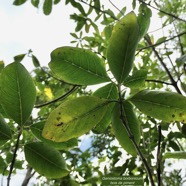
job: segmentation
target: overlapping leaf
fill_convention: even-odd
[[[163,91],[147,90],[143,90],[138,93],[131,98],[130,99],[131,102],[140,110],[145,114],[153,117],[167,122],[178,121],[185,123],[186,121],[186,97],[183,96],[177,93]]]
[[[32,79],[30,75],[23,65],[20,63],[15,62],[10,64],[4,68],[1,74],[0,81],[0,95],[1,104],[6,113],[16,122],[20,125],[24,125],[31,113],[35,102],[36,96],[36,90]]]
[[[163,159],[173,158],[176,159],[186,159],[186,152],[184,151],[177,151],[175,152],[166,152],[163,157]]]
[[[135,148],[124,126],[124,125],[121,120],[121,115],[120,106],[121,105],[117,104],[116,105],[113,112],[112,121],[113,132],[120,144],[128,153],[134,156],[136,156],[137,153]],[[133,106],[127,101],[126,101],[122,104],[124,104],[124,112],[123,114],[125,118],[126,123],[130,129],[132,133],[137,144],[139,144],[140,138],[140,125],[138,120],[133,110]]]
[[[117,89],[115,84],[111,83],[106,85],[105,86],[100,88],[93,93],[93,96],[96,96],[100,98],[104,98],[110,100],[116,100],[118,97]],[[96,133],[102,133],[106,130],[108,126],[111,122],[111,120],[113,108],[115,104],[116,103],[110,103],[108,106],[106,111],[103,117],[99,123],[93,128],[93,131]]]
[[[31,126],[31,130],[34,135],[40,140],[45,143],[46,143],[51,146],[59,150],[68,150],[73,147],[78,145],[78,140],[74,138],[64,142],[55,142],[47,139],[42,136],[42,133],[44,126],[45,123],[44,122],[40,122],[38,123],[37,123]]]
[[[107,74],[101,59],[95,54],[92,52],[88,50],[78,48],[70,47],[62,47],[54,50],[51,54],[51,61],[49,64],[49,66],[54,74],[59,78],[64,81],[68,83],[82,85],[91,85],[110,81],[107,75]]]
[[[91,96],[83,96],[62,103],[61,105],[51,112],[45,125],[42,133],[43,137],[53,141],[60,142],[68,141],[70,139],[78,137],[84,134],[92,129],[96,124],[100,122],[106,111],[109,103],[107,100]]]
[[[47,177],[48,178],[60,178],[65,176],[68,175],[68,171],[65,163],[63,158],[59,152],[55,149],[41,142],[33,142],[25,145],[24,149],[25,155],[25,157],[30,166],[32,167],[40,174]]]
[[[0,115],[0,140],[7,140],[11,139],[11,135],[12,136],[10,128],[6,123],[1,114]]]

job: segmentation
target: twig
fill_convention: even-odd
[[[33,108],[38,108],[49,105],[50,104],[54,103],[60,100],[64,99],[75,91],[79,86],[75,86],[77,85],[73,86],[73,88],[68,91],[68,92],[61,96],[49,102],[44,103],[39,105],[37,105]]]
[[[163,10],[157,8],[147,3],[146,3],[142,0],[137,0],[140,2],[158,11],[164,14],[176,19],[185,23],[186,23],[186,20],[183,19],[178,17],[178,16],[175,15],[171,13],[166,12]]]
[[[7,186],[10,186],[11,175],[13,171],[14,165],[16,161],[17,152],[19,145],[20,137],[22,133],[22,129],[19,129],[19,134],[18,132],[17,140],[14,151],[12,161],[11,162],[9,174],[7,178]]]
[[[179,94],[181,94],[181,92],[177,85],[177,83],[174,79],[172,75],[167,67],[163,61],[159,54],[156,50],[155,47],[152,47],[152,49],[156,56],[160,62],[161,64],[164,68],[167,74],[168,75],[171,82],[174,87]],[[144,37],[148,44],[151,45],[152,45],[152,41],[151,43],[150,37],[144,36],[146,37]]]
[[[158,186],[161,186],[161,125],[158,125],[158,142],[157,157],[157,172]]]
[[[138,49],[138,53],[136,55],[143,50],[150,48],[155,47],[162,44],[174,39],[178,37],[178,38],[181,37],[181,36],[186,34],[186,32],[183,32],[179,34],[170,38],[165,40],[161,42],[155,43],[157,44],[152,44],[142,48]]]
[[[119,98],[120,110],[120,118],[126,130],[129,137],[136,149],[144,165],[148,175],[149,181],[150,179],[151,186],[155,186],[155,185],[151,171],[147,161],[146,160],[139,147],[134,138],[134,136],[131,131],[126,120],[125,119],[124,112],[123,101],[120,88],[120,85],[118,85]]]
[[[144,81],[148,82],[152,82],[164,84],[168,85],[172,85],[173,84],[169,83],[163,81],[151,79],[147,79]]]
[[[124,15],[122,11],[110,0],[109,1],[113,7],[117,9],[122,15]]]
[[[108,15],[115,20],[118,20],[116,17],[111,15],[105,11],[98,8],[82,0],[78,0],[78,1],[83,3],[87,5],[92,8],[94,8],[94,9],[99,11],[103,13],[103,14],[107,14]]]
[[[35,172],[34,170],[32,174],[32,172],[33,168],[29,166],[28,166],[26,175],[21,186],[27,186],[31,178],[34,176]]]

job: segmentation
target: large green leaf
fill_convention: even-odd
[[[114,76],[118,82],[118,83],[122,83],[128,76],[131,70],[133,62],[135,55],[136,48],[138,43],[139,33],[139,28],[137,20],[137,18],[134,12],[131,12],[124,17],[119,21],[116,24],[113,29],[111,39],[110,37],[109,45],[107,51],[107,56],[110,69]]]
[[[66,141],[70,139],[78,137],[84,134],[89,131],[101,120],[105,113],[109,102],[106,100],[91,96],[84,96],[82,97],[76,98],[62,103],[61,105],[51,112],[45,125],[43,131],[42,135],[46,138],[53,141],[60,142]]]
[[[62,156],[57,150],[41,142],[33,142],[25,145],[24,149],[25,155],[25,157],[30,166],[32,167],[40,174],[47,177],[48,178],[60,178],[65,176],[68,175],[69,170],[68,172],[66,165]]]
[[[100,98],[104,98],[110,100],[114,100],[115,98],[115,101],[118,97],[117,89],[115,84],[111,83],[106,85],[105,86],[100,88],[93,93],[93,96],[96,96]],[[115,104],[116,103],[113,103],[109,104],[107,109],[103,117],[99,123],[93,128],[93,131],[96,133],[102,133],[106,130],[108,126],[111,122],[111,119],[113,108]]]
[[[1,74],[0,81],[0,96],[1,104],[6,113],[16,122],[20,125],[24,125],[31,113],[35,102],[36,96],[36,90],[32,79],[30,75],[23,65],[20,63],[15,62],[10,64],[4,68]]]
[[[10,127],[7,125],[4,119],[0,113],[0,140],[7,140],[11,139],[12,134],[11,133]]]
[[[145,83],[145,81],[147,77],[147,70],[143,69],[139,70],[138,70],[133,73],[132,76],[127,77],[124,82],[124,85],[131,88],[136,88],[134,89],[141,87],[143,87]]]
[[[40,122],[38,123],[37,123],[33,125],[30,127],[33,134],[40,140],[45,143],[46,143],[51,146],[59,150],[68,150],[73,147],[78,145],[78,140],[75,138],[69,140],[64,142],[55,142],[47,139],[42,136],[42,132],[44,127],[45,122]]]
[[[177,93],[163,91],[147,90],[143,90],[138,93],[132,97],[130,99],[131,102],[141,111],[147,115],[151,116],[153,117],[167,122],[178,121],[185,123],[186,121],[186,98],[183,96]]]
[[[175,152],[166,152],[163,157],[163,159],[173,158],[176,159],[186,159],[186,152],[182,151],[177,151]]]
[[[144,4],[142,3],[139,8],[139,13],[137,19],[139,26],[139,40],[145,35],[150,25],[150,19],[152,15],[152,13],[150,9]]]
[[[94,53],[88,50],[78,48],[68,47],[62,47],[54,50],[51,54],[51,61],[49,64],[49,66],[55,75],[59,78],[63,80],[68,83],[82,85],[91,85],[105,82],[109,81],[107,74],[101,59]]]
[[[113,112],[112,121],[113,132],[120,144],[128,153],[134,156],[136,156],[137,152],[124,126],[120,118],[121,115],[120,106],[121,105],[117,104],[116,105]],[[130,129],[132,133],[137,144],[139,144],[140,140],[140,125],[138,120],[133,110],[133,106],[127,101],[126,100],[123,104],[124,109],[124,113],[123,113],[126,123]]]

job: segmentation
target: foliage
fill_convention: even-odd
[[[185,158],[185,128],[186,98],[184,97],[186,84],[185,79],[185,54],[186,42],[185,38],[184,1],[156,1],[151,3],[133,0],[133,10],[138,10],[138,14],[132,12],[125,14],[127,8],[123,7],[117,15],[110,9],[105,9],[99,0],[93,1],[76,1],[66,0],[65,5],[72,5],[79,13],[73,14],[69,17],[77,23],[75,30],[71,35],[75,40],[71,43],[77,46],[65,46],[55,49],[51,53],[51,61],[48,68],[40,66],[39,59],[29,51],[28,55],[32,60],[35,68],[31,74],[21,63],[26,54],[21,54],[14,57],[14,62],[4,67],[3,61],[0,62],[0,143],[1,147],[0,172],[8,177],[7,184],[9,186],[12,173],[16,173],[17,169],[22,169],[26,162],[28,169],[25,179],[27,183],[37,170],[38,175],[37,179],[43,176],[47,178],[42,184],[53,185],[101,185],[101,177],[105,175],[115,176],[122,175],[142,175],[146,185],[177,185],[183,181],[179,171],[175,170],[168,175],[165,169],[167,159],[173,158],[180,159]],[[162,30],[169,25],[169,35],[158,38],[156,42],[153,33],[147,33],[151,20],[153,9],[158,10],[159,15],[162,19]],[[60,2],[60,0],[45,0],[42,5],[44,15],[52,14],[52,7]],[[81,142],[81,138],[83,134],[91,139],[91,147],[83,151],[78,146]],[[94,93],[85,91],[86,86],[99,84],[99,88]],[[31,0],[31,4],[37,9],[42,2],[38,0]],[[27,0],[14,0],[13,5],[23,5]],[[19,153],[24,154],[26,159],[20,159],[17,155]],[[101,24],[103,31],[97,26]],[[96,161],[97,166],[93,165]]]

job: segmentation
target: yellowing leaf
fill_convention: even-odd
[[[130,99],[131,102],[141,111],[145,114],[153,117],[167,122],[178,121],[185,123],[186,121],[186,97],[183,96],[177,93],[162,91],[147,90],[143,90],[138,93],[131,98]]]
[[[54,98],[53,97],[53,96],[52,92],[50,88],[45,88],[44,91],[46,96],[50,99]]]
[[[70,139],[78,137],[88,132],[101,120],[105,113],[109,102],[106,100],[91,96],[82,96],[84,97],[75,98],[75,99],[64,102],[58,107],[54,110],[52,111],[47,120],[43,130],[42,134],[45,138],[53,141],[60,142],[66,141]]]

